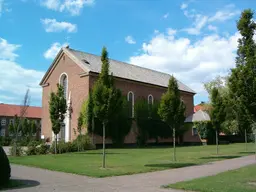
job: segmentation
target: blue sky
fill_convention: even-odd
[[[208,100],[207,94],[203,88],[203,84],[218,75],[226,75],[233,66],[236,54],[237,40],[239,36],[236,29],[236,21],[239,17],[242,10],[248,8],[255,9],[256,5],[253,0],[186,0],[182,1],[176,0],[0,0],[0,102],[20,104],[27,87],[31,90],[31,105],[41,105],[41,89],[38,84],[44,73],[50,65],[55,55],[62,46],[69,44],[71,48],[77,49],[96,54],[100,54],[102,46],[107,46],[111,58],[127,62],[172,74],[196,91],[195,104]]]

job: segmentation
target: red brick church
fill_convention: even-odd
[[[46,138],[50,138],[52,141],[53,135],[51,128],[51,123],[49,113],[49,103],[50,92],[57,90],[56,84],[59,83],[63,85],[65,94],[69,108],[67,111],[63,127],[58,137],[69,141],[75,139],[75,135],[73,129],[77,127],[77,120],[83,101],[88,97],[89,91],[93,86],[101,69],[101,57],[99,56],[72,49],[68,47],[64,47],[59,52],[42,79],[40,83],[43,89],[42,102],[42,135]],[[122,90],[123,93],[132,104],[133,114],[134,116],[134,104],[137,98],[142,97],[148,98],[148,102],[154,102],[154,100],[160,100],[161,96],[167,89],[169,79],[171,75],[160,72],[114,60],[110,60],[110,71],[113,72],[116,87]],[[186,116],[193,114],[194,106],[194,100],[193,99],[195,92],[187,86],[178,81],[178,85],[181,93],[182,98],[186,106]],[[197,134],[193,134],[192,127],[183,135],[183,142],[201,142]],[[125,138],[125,143],[129,144],[136,143],[136,135],[132,128],[132,130]],[[99,144],[103,142],[100,136],[94,136],[94,143]],[[171,139],[160,139],[159,142],[170,142],[173,140]],[[132,127],[136,129],[136,123],[133,123]],[[111,143],[111,139],[105,142]]]

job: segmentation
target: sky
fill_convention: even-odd
[[[30,105],[41,106],[42,88],[38,85],[41,79],[62,46],[68,45],[72,48],[99,55],[103,46],[107,47],[110,58],[171,74],[191,88],[197,93],[194,98],[194,105],[204,101],[208,102],[208,96],[203,86],[203,82],[208,82],[218,75],[227,75],[235,64],[237,41],[240,35],[236,28],[236,22],[239,18],[242,10],[249,8],[255,10],[256,4],[253,0],[0,0],[0,103],[8,103],[21,104],[27,88],[30,89]]]

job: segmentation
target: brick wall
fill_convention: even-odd
[[[50,85],[43,87],[42,110],[42,134],[46,137],[52,138],[51,124],[49,114],[49,104],[48,106],[50,91],[56,91],[56,85],[59,81],[60,75],[65,72],[68,77],[68,92],[72,92],[72,107],[73,109],[71,123],[71,139],[72,141],[75,137],[73,130],[77,125],[77,119],[83,102],[88,96],[89,88],[92,88],[97,78],[97,74],[91,74],[87,76],[81,77],[79,75],[85,72],[77,65],[66,55],[62,54],[59,58],[55,67],[50,73],[49,77],[44,81]],[[127,95],[130,90],[134,93],[135,102],[138,97],[143,97],[147,98],[150,93],[154,98],[154,100],[160,100],[161,96],[166,90],[166,88],[150,85],[118,78],[115,78],[115,86],[120,89],[121,89],[124,95]],[[184,101],[186,105],[186,114],[187,116],[193,113],[193,94],[184,92],[181,92],[181,96]],[[188,141],[191,142],[198,142],[199,140],[194,135],[193,137],[191,128],[184,136],[184,142]],[[136,143],[136,135],[134,131],[131,131],[125,139],[125,143]],[[102,137],[94,135],[94,141],[97,143],[102,143]],[[136,130],[136,123],[133,121],[132,130]],[[161,142],[171,142],[171,139],[166,139]],[[107,139],[106,142],[111,144],[111,140]]]

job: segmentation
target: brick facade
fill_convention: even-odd
[[[51,124],[49,114],[49,97],[51,91],[56,91],[56,84],[59,83],[60,76],[64,73],[67,74],[68,80],[68,93],[72,92],[71,93],[72,108],[71,121],[71,130],[69,130],[71,134],[70,139],[71,140],[75,139],[74,130],[77,126],[77,120],[83,101],[88,97],[89,89],[93,87],[93,85],[97,78],[97,74],[93,73],[85,74],[85,71],[75,63],[74,59],[70,58],[69,56],[62,52],[58,57],[54,64],[52,68],[49,72],[44,81],[43,89],[42,106],[42,134],[47,138],[53,139],[52,138]],[[147,98],[150,93],[154,98],[154,100],[160,100],[161,96],[166,90],[166,88],[147,84],[119,78],[115,78],[115,86],[120,89],[121,89],[124,95],[127,95],[129,91],[132,91],[134,94],[135,103],[138,97],[143,97]],[[183,99],[186,105],[186,114],[187,116],[193,113],[193,93],[181,92],[182,99]],[[193,136],[191,128],[184,136],[183,141],[186,142],[200,142],[199,137]],[[135,143],[136,141],[135,133],[132,131],[125,137],[125,143]],[[94,141],[98,144],[102,143],[102,140],[100,136],[94,136]],[[133,121],[132,130],[136,130],[136,123]],[[171,142],[171,139],[166,139],[161,142]],[[112,143],[108,138],[105,142]]]

